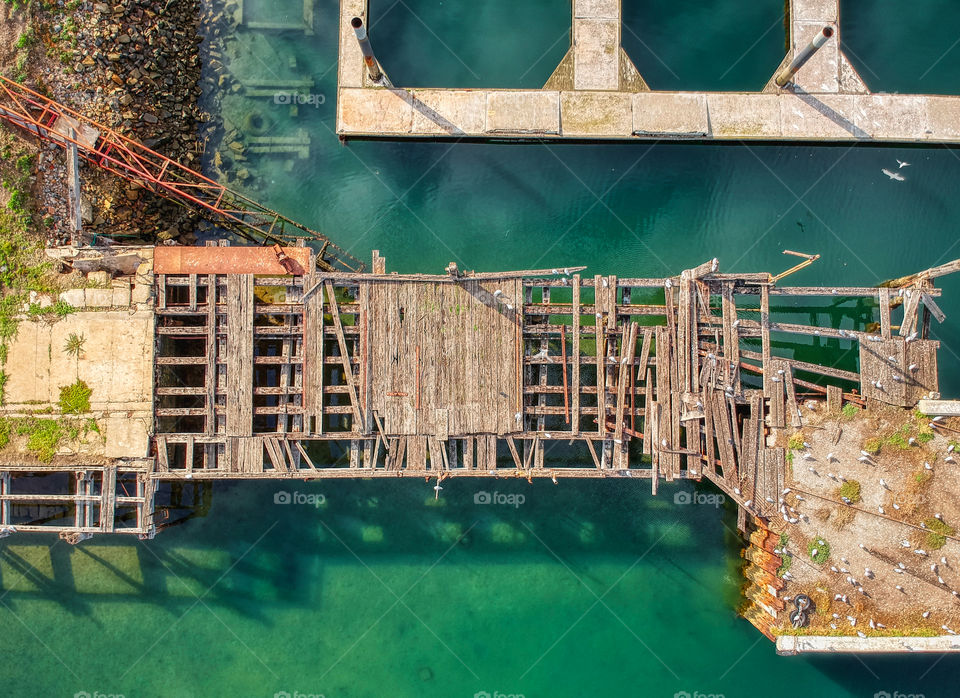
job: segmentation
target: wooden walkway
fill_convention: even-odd
[[[226,249],[209,247],[155,253],[155,418],[152,458],[98,467],[3,466],[0,481],[0,530],[56,530],[71,540],[110,530],[152,536],[157,483],[233,479],[400,477],[627,477],[648,479],[655,494],[660,480],[709,478],[740,505],[741,517],[774,515],[786,468],[785,436],[800,424],[801,402],[811,396],[838,410],[846,402],[913,407],[922,396],[937,395],[937,342],[928,338],[931,319],[942,319],[934,278],[960,268],[960,261],[905,278],[892,288],[780,287],[770,274],[724,274],[713,260],[669,278],[583,277],[582,268],[482,274],[462,271],[452,264],[442,276],[387,274],[385,260],[374,251],[371,274],[319,272],[315,255],[305,248]],[[803,347],[827,354],[850,348],[857,351],[859,370],[842,369],[792,358]],[[19,525],[30,505],[62,506],[57,520]],[[30,488],[38,470],[62,478],[62,495]]]

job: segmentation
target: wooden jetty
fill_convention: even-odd
[[[873,94],[842,51],[839,0],[789,0],[787,24],[789,50],[780,68],[770,66],[773,77],[802,52],[816,34],[829,26],[833,35],[783,89],[772,79],[756,92],[705,92],[659,91],[648,85],[621,45],[621,0],[574,0],[570,50],[541,90],[408,88],[370,79],[351,22],[356,16],[370,26],[377,18],[369,15],[368,0],[341,0],[337,119],[337,133],[343,138],[402,138],[502,140],[549,139],[697,140],[704,141],[752,140],[840,142],[960,143],[960,96]],[[521,26],[516,40],[523,40]]]
[[[786,468],[783,433],[798,423],[803,397],[812,395],[838,410],[844,401],[912,406],[922,397],[937,397],[937,342],[929,338],[930,317],[941,319],[935,277],[960,268],[960,261],[904,279],[900,288],[781,287],[769,273],[719,273],[716,259],[667,279],[580,275],[582,268],[496,273],[463,272],[452,263],[442,275],[387,273],[384,259],[374,252],[371,273],[329,273],[317,268],[317,255],[306,248],[158,247],[154,252],[154,419],[151,450],[95,467],[8,463],[0,466],[0,531],[57,531],[74,540],[96,532],[123,531],[148,536],[154,532],[153,495],[159,483],[187,480],[394,477],[648,478],[655,494],[660,480],[709,479],[740,504],[741,518],[773,515]],[[858,350],[859,370],[840,369],[787,356],[798,346],[825,353],[848,347]],[[26,521],[20,507],[51,500],[76,510],[49,522]],[[55,495],[35,492],[26,474],[61,472],[63,491]],[[859,329],[838,327],[830,306],[853,299]],[[136,513],[122,528],[113,524],[123,508]],[[810,324],[789,322],[798,313]]]

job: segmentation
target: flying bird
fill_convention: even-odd
[[[897,172],[892,171],[884,168],[880,171],[892,180],[897,181],[905,181],[905,177]]]
[[[903,167],[907,167],[911,165],[911,163],[903,161],[896,159],[897,162],[899,166],[899,169],[902,169]]]

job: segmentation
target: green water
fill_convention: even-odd
[[[218,484],[210,512],[145,542],[99,537],[75,547],[48,537],[20,536],[0,541],[1,693],[16,696],[71,696],[80,691],[123,694],[271,696],[281,691],[338,696],[471,696],[480,691],[540,696],[671,696],[680,691],[732,696],[872,696],[877,690],[950,697],[960,661],[953,658],[778,658],[769,642],[735,614],[740,582],[732,509],[673,504],[674,485],[654,499],[643,482],[528,483],[448,480],[438,505],[428,482],[407,480],[386,482]],[[248,164],[258,179],[248,190],[265,203],[325,232],[362,259],[379,248],[392,270],[440,272],[448,261],[482,270],[587,264],[587,272],[649,277],[672,274],[715,256],[727,271],[781,270],[792,264],[783,248],[820,253],[823,259],[794,278],[797,283],[871,284],[957,257],[960,156],[946,149],[608,144],[595,146],[550,144],[356,143],[341,147],[335,136],[336,2],[316,3],[317,33],[245,36],[233,68],[249,78],[311,74],[327,102],[291,117],[286,106],[225,96],[224,111],[263,114],[275,136],[306,128],[313,140],[308,160],[263,159]],[[373,0],[371,37],[389,74],[407,84],[538,86],[564,54],[568,1],[474,3]],[[625,45],[654,88],[758,89],[780,61],[783,2],[729,3],[679,0],[666,6],[625,0]],[[877,2],[844,2],[844,35],[865,78],[874,90],[950,92],[960,61],[960,47],[951,50],[960,10],[949,4]],[[936,326],[944,394],[960,394],[960,279],[942,280],[947,323]],[[836,309],[779,309],[795,318],[852,327],[864,308],[848,304]],[[273,504],[280,489],[325,496],[323,507]],[[475,504],[480,489],[526,497],[520,506]],[[911,161],[904,183],[891,182],[879,172],[899,159]],[[848,345],[830,344],[830,360],[849,365]],[[806,359],[826,356],[816,346],[788,346]],[[251,11],[269,14],[271,3],[260,0]],[[533,38],[523,43],[513,25]]]

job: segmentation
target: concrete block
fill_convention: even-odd
[[[575,19],[573,23],[574,85],[576,90],[619,90],[619,52],[620,24],[619,20],[595,19]]]
[[[87,288],[85,291],[85,303],[88,308],[104,308],[111,307],[113,303],[113,289],[109,288],[104,289],[98,288]]]
[[[854,95],[817,95],[781,93],[781,119],[784,137],[818,139],[844,139],[852,137],[867,138],[867,134],[854,124]]]
[[[709,126],[706,97],[702,94],[645,92],[632,95],[632,133],[640,135],[651,134],[664,134],[670,136],[702,136],[708,134]]]
[[[530,133],[559,134],[560,127],[559,92],[549,91],[489,91],[487,95],[487,108],[486,129],[487,133]]]
[[[85,308],[85,289],[70,289],[59,294],[59,299],[77,308]]]
[[[129,284],[121,286],[117,286],[112,289],[112,306],[117,307],[129,307],[131,300],[131,288]]]
[[[610,92],[575,92],[562,92],[560,101],[562,133],[565,136],[601,137],[610,136],[624,137],[632,131],[632,120],[631,95],[626,93]]]
[[[781,136],[780,103],[778,95],[735,93],[710,93],[706,95],[712,135],[719,138],[746,139],[775,138]]]
[[[345,88],[340,90],[338,103],[339,119],[339,132],[346,134],[388,134],[409,135],[412,129],[413,114],[412,97],[406,90],[373,88]]]
[[[620,0],[574,0],[574,18],[612,19],[619,20],[621,15]]]
[[[151,284],[136,283],[132,288],[130,301],[135,304],[144,303],[148,303],[152,298],[153,289]]]
[[[855,96],[855,114],[854,119],[857,126],[872,137],[881,140],[906,139],[919,139],[924,138],[928,129],[927,110],[927,98],[923,96],[891,95],[886,94],[874,94]]]
[[[960,97],[950,96],[927,96],[926,100],[927,106],[928,128],[932,133],[932,137],[938,140],[955,140],[960,139]]]
[[[484,131],[486,115],[486,92],[470,90],[411,90],[410,98],[413,111],[412,133],[461,135],[466,134],[479,134]]]
[[[149,447],[149,438],[145,422],[140,419],[133,419],[126,417],[109,417],[101,421],[105,437],[104,455],[109,458],[137,458],[147,456]]]

